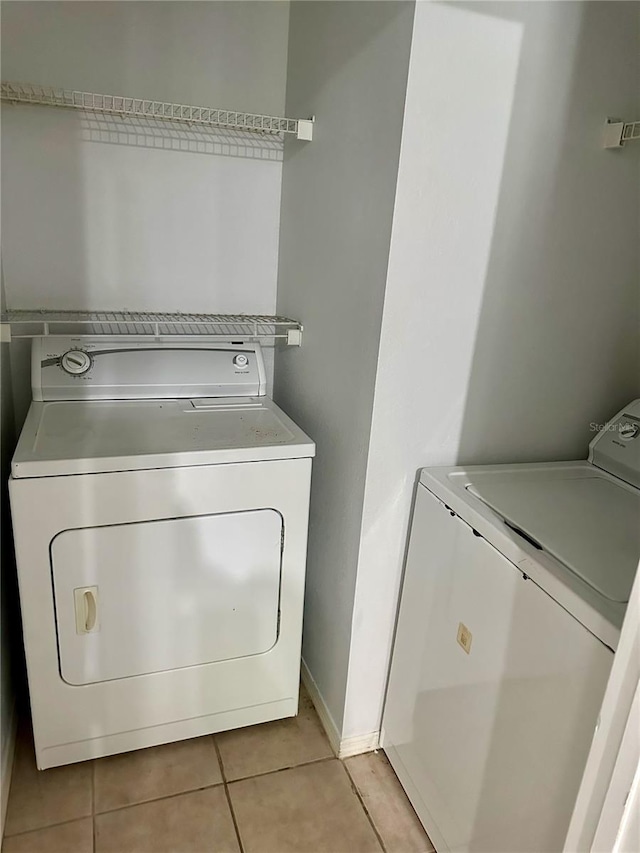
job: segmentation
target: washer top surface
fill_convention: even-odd
[[[422,469],[420,482],[457,514],[606,644],[615,649],[640,558],[640,398],[630,402],[605,424],[599,425],[591,442],[588,461],[435,468]]]
[[[16,478],[107,472],[308,457],[315,455],[315,445],[297,425],[268,398],[264,397],[247,397],[114,401],[104,400],[37,402],[32,403],[13,458],[12,475]]]
[[[531,539],[610,601],[624,603],[628,602],[640,555],[640,492],[610,478],[594,467],[592,475],[578,478],[532,477],[523,472],[472,474],[466,488],[501,516],[505,522]]]
[[[640,490],[586,461],[557,463],[532,463],[422,469],[420,482],[608,646],[615,650],[640,555]]]

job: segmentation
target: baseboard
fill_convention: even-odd
[[[330,743],[331,747],[338,758],[342,759],[377,749],[379,745],[379,732],[373,732],[348,738],[341,738],[340,734],[333,718],[303,658],[301,668],[302,681],[311,698]]]
[[[17,729],[17,709],[14,701],[11,713],[11,717],[9,725],[9,734],[1,763],[0,792],[1,803],[0,820],[0,843],[3,837],[8,802],[16,743]]]
[[[302,681],[310,696],[317,713],[319,717],[334,753],[339,757],[340,745],[340,736],[334,720],[303,658],[301,664],[301,673]]]
[[[340,742],[338,757],[342,759],[368,752],[376,751],[379,747],[379,733],[378,731],[347,738],[343,738]]]

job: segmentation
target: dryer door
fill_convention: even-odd
[[[261,654],[274,646],[278,635],[282,537],[282,516],[272,508],[252,511],[68,530],[54,537],[51,550],[61,677],[70,684],[80,685]]]

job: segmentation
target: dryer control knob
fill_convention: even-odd
[[[248,357],[243,354],[234,355],[233,362],[236,368],[246,368],[248,364]]]
[[[79,375],[88,371],[92,364],[91,356],[83,350],[69,350],[63,354],[60,360],[61,367],[68,373],[74,375]]]

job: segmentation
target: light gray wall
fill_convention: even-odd
[[[3,253],[8,307],[93,308],[271,313],[275,303],[282,153],[272,139],[217,135],[161,123],[96,119],[69,111],[6,104],[3,108]],[[2,7],[2,75],[5,79],[280,115],[284,109],[289,4],[282,2],[55,2],[5,2]]]
[[[2,108],[2,246],[8,307],[27,308],[274,313],[275,307],[283,144],[271,138],[112,117],[93,117],[87,113],[5,104]],[[288,2],[55,2],[6,2],[2,4],[2,79],[277,115],[284,112],[288,26]],[[16,354],[17,371],[25,362]]]
[[[638,267],[638,146],[610,152],[601,147],[601,133],[606,116],[639,116],[640,52],[637,4],[604,2],[422,3],[417,4],[367,474],[344,732],[345,737],[366,734],[379,726],[416,470],[423,466],[586,458],[591,422],[603,422],[640,392],[640,277]]]
[[[291,4],[287,99],[287,111],[293,114],[315,114],[317,122],[313,143],[303,147],[292,144],[286,149],[283,181],[277,311],[301,319],[305,327],[302,350],[277,353],[275,397],[318,443],[313,472],[303,656],[339,731],[342,725],[361,512],[379,336],[390,237],[414,4],[398,2],[295,2]]]

